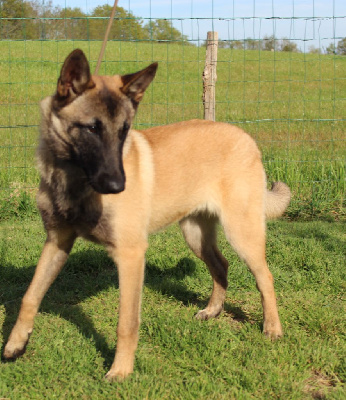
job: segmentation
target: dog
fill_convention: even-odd
[[[24,353],[34,325],[34,318],[45,294],[62,268],[77,236],[103,244],[117,265],[120,291],[119,319],[117,329],[117,348],[113,364],[105,377],[109,380],[121,380],[133,372],[135,353],[138,342],[141,300],[148,235],[175,222],[179,223],[186,241],[196,256],[205,262],[212,276],[213,290],[206,308],[198,312],[196,318],[204,320],[218,316],[223,308],[227,284],[228,263],[216,245],[216,225],[220,221],[230,244],[252,272],[261,295],[264,316],[263,331],[271,339],[279,338],[283,334],[277,308],[272,276],[267,265],[265,255],[266,219],[280,217],[290,202],[290,190],[283,182],[274,183],[271,190],[266,189],[266,178],[259,151],[253,139],[240,128],[225,123],[199,120],[194,120],[155,127],[142,131],[131,129],[131,125],[144,92],[155,77],[158,64],[154,63],[138,72],[121,76],[92,76],[85,54],[77,48],[66,59],[62,67],[55,94],[42,100],[40,137],[37,156],[41,179],[37,200],[47,236],[33,279],[23,298],[18,318],[5,347],[3,355],[5,359],[14,359]]]

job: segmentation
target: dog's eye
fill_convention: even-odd
[[[100,120],[96,119],[95,122],[87,125],[84,125],[84,129],[90,134],[100,136],[102,135],[103,127],[102,123]]]
[[[88,132],[95,135],[99,134],[100,131],[98,126],[96,125],[98,124],[93,124],[95,125],[88,125],[87,128]]]
[[[70,130],[74,129],[78,129],[79,130],[80,134],[84,135],[89,134],[98,136],[102,136],[103,128],[102,122],[101,121],[96,119],[95,123],[86,124],[78,122],[73,123],[69,129]]]
[[[119,136],[120,140],[124,140],[125,139],[130,128],[130,125],[125,121],[123,126],[121,130],[119,132]]]

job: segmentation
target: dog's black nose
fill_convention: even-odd
[[[123,181],[119,182],[114,180],[110,180],[105,186],[105,192],[102,193],[107,194],[115,194],[124,191],[125,187],[125,182]]]
[[[105,174],[103,174],[99,176],[97,180],[94,180],[91,184],[94,190],[99,193],[102,194],[115,194],[124,191],[125,187],[125,179],[115,179],[115,178]]]

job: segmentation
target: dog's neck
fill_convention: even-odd
[[[42,151],[38,151],[38,166],[41,177],[40,191],[38,197],[38,204],[40,209],[58,218],[64,219],[71,222],[77,220],[86,214],[89,207],[100,203],[100,195],[94,191],[88,182],[84,171],[73,163],[65,160],[59,159],[47,147]],[[43,147],[41,142],[41,150]]]

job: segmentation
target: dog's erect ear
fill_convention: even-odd
[[[82,94],[86,90],[95,86],[94,82],[92,81],[89,64],[85,55],[82,50],[76,49],[67,57],[62,67],[57,86],[57,96],[62,105],[65,105],[69,103],[76,97]]]
[[[136,103],[140,102],[142,99],[145,91],[154,78],[158,67],[158,63],[156,62],[144,69],[135,73],[122,76],[121,78],[124,86],[120,89],[125,94],[132,100]]]

